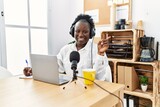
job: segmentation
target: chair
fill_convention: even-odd
[[[0,67],[0,79],[12,77],[13,76],[10,71],[9,71],[5,68],[1,66]]]

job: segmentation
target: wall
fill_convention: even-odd
[[[133,0],[133,22],[135,23],[139,20],[143,20],[144,22],[144,26],[145,32],[147,36],[151,36],[156,37],[156,39],[160,41],[160,36],[157,35],[160,35],[159,29],[160,21],[159,19],[160,15],[160,11],[157,11],[160,9],[159,5],[160,7],[160,1],[156,0],[156,3],[155,1],[145,0]]]
[[[160,14],[160,1],[156,0],[132,0],[133,2],[133,7],[132,5],[133,9],[132,15],[134,26],[133,24],[134,28],[136,26],[136,22],[139,20],[143,20],[144,24],[144,28],[146,36],[150,36],[155,37],[155,44],[158,40],[160,43],[160,33],[159,29],[160,23],[160,18],[159,20]],[[160,59],[160,46],[159,48],[159,61]]]
[[[48,12],[49,18],[49,24],[48,22],[49,28],[49,54],[56,55],[63,46],[68,43],[72,41],[73,39],[70,35],[69,33],[70,27],[74,19],[77,15],[78,14],[83,13],[83,0],[49,0],[49,14]]]
[[[65,36],[67,36],[68,32],[67,34],[68,29],[66,28],[68,28],[69,12],[69,8],[68,1],[70,0],[49,0],[48,6],[49,4],[48,19],[49,17],[48,21],[48,25],[49,31],[48,29],[49,34],[48,32],[49,38],[48,37],[49,45],[49,54],[53,54],[56,55],[56,54],[59,49],[59,47],[61,47],[66,40]]]

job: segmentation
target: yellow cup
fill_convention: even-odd
[[[91,82],[95,80],[96,70],[95,69],[84,69],[82,71],[83,72],[83,77],[87,79],[84,79],[84,84],[89,85],[93,84],[93,82]],[[88,79],[88,80],[85,80]],[[90,80],[90,81],[89,81]]]

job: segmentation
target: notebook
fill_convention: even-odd
[[[33,79],[45,82],[54,84],[59,85],[63,84],[68,82],[69,81],[59,77],[63,77],[59,75],[62,75],[60,74],[59,73],[58,68],[57,57],[55,56],[47,55],[31,54],[31,62],[33,77]]]

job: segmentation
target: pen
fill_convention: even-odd
[[[27,65],[28,68],[28,61],[26,59],[25,61]]]

